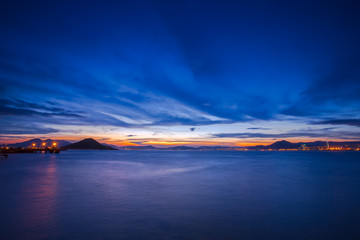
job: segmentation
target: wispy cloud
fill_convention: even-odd
[[[71,111],[56,107],[50,107],[36,103],[27,102],[22,100],[15,99],[11,100],[7,99],[0,99],[2,103],[0,107],[0,116],[33,116],[52,117],[56,116],[61,117],[74,117],[79,118],[83,117],[79,113]]]
[[[316,79],[300,94],[300,98],[287,108],[283,109],[281,113],[288,115],[304,117],[311,116],[320,117],[318,116],[325,117],[343,114],[352,114],[353,117],[357,117],[359,106],[360,108],[360,80],[359,82],[360,74],[360,53],[353,54],[342,61],[338,61],[332,66],[330,71],[324,73],[322,77]]]
[[[3,23],[0,52],[0,91],[2,102],[0,109],[1,122],[0,131],[16,134],[30,131],[25,128],[30,122],[34,133],[55,132],[85,134],[80,128],[112,135],[116,128],[131,129],[121,137],[133,137],[132,131],[136,129],[147,131],[149,135],[158,130],[195,137],[202,135],[263,138],[270,137],[320,137],[323,133],[306,132],[282,133],[290,128],[279,126],[257,124],[257,120],[276,121],[291,116],[284,124],[295,123],[300,130],[318,118],[319,124],[331,124],[343,129],[349,126],[358,126],[360,91],[360,35],[353,29],[359,29],[359,15],[355,8],[344,6],[343,12],[333,10],[333,5],[324,7],[315,1],[312,6],[323,11],[305,11],[300,3],[282,5],[270,12],[271,2],[233,1],[229,3],[214,1],[208,2],[205,9],[202,2],[146,1],[139,5],[133,1],[105,4],[89,3],[85,10],[80,3],[65,3],[55,8],[51,0],[34,6],[32,11],[7,1],[0,10],[0,19]],[[285,25],[282,17],[284,12],[291,12]],[[249,130],[267,133],[253,133]],[[135,136],[141,137],[140,130]]]
[[[11,122],[2,122],[0,125],[0,134],[10,134],[19,135],[30,134],[37,135],[42,134],[57,133],[60,131],[59,130],[52,128],[42,126],[41,124],[29,122],[20,122],[22,123],[17,122],[13,122],[9,121]]]
[[[300,132],[277,133],[253,133],[249,132],[235,133],[219,133],[211,135],[214,138],[225,138],[248,139],[254,138],[265,139],[276,139],[297,138],[319,138],[321,139],[331,137],[329,138],[344,139],[360,139],[359,135],[360,132],[337,131],[322,131],[324,132],[318,131],[317,132],[311,131],[298,131]]]
[[[330,120],[326,120],[322,121],[314,122],[311,124],[326,125],[346,125],[360,127],[360,119],[332,119]]]

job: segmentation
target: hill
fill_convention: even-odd
[[[94,139],[92,138],[87,138],[78,142],[64,146],[63,148],[68,149],[80,149],[105,150],[118,150],[110,146],[106,146],[101,144]]]
[[[119,147],[115,145],[103,143],[99,143],[105,146],[111,147],[117,150],[119,150]]]
[[[301,145],[301,143],[293,143],[283,140],[282,141],[278,141],[274,143],[267,146],[268,148],[275,149],[292,149],[299,148]]]
[[[159,149],[150,145],[146,145],[148,146],[125,146],[118,148],[121,150],[162,150],[160,149]]]
[[[165,150],[183,150],[181,151],[190,150],[196,150],[197,148],[186,146],[173,146],[175,147],[170,147]]]
[[[255,149],[253,150],[260,149],[295,149],[300,148],[302,144],[304,144],[308,147],[323,147],[327,146],[327,142],[323,141],[305,142],[292,143],[284,140],[280,141],[278,141],[266,146],[262,145],[251,147],[248,148],[251,149]],[[332,146],[344,146],[342,147],[356,146],[360,145],[360,141],[337,142],[331,142],[330,140],[329,144],[330,148]]]

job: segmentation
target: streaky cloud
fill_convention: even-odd
[[[314,122],[311,124],[326,125],[347,125],[351,126],[360,127],[360,119],[333,119],[329,120],[325,120],[323,121]]]
[[[327,137],[342,139],[360,139],[359,134],[360,132],[338,131],[325,131],[321,132],[321,131],[317,132],[311,131],[302,131],[300,132],[277,133],[253,133],[249,132],[233,133],[222,133],[212,134],[213,139],[214,138],[230,138],[243,139],[254,138],[271,139],[294,138],[304,137],[307,138],[329,138]]]

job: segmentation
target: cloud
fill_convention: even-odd
[[[4,99],[0,99],[2,104],[0,107],[0,116],[31,116],[54,117],[54,116],[61,117],[74,117],[79,118],[83,117],[80,114],[66,110],[62,108],[54,107],[49,107],[40,104],[27,102],[22,100],[14,99],[15,100]]]
[[[214,138],[236,138],[240,139],[255,138],[272,139],[295,138],[301,137],[310,138],[327,138],[327,137],[343,139],[360,139],[359,134],[360,132],[337,131],[326,131],[324,128],[323,130],[305,131],[292,132],[284,133],[253,133],[249,132],[235,133],[222,133],[212,134],[213,139]]]
[[[338,115],[344,113],[351,113],[355,116],[360,106],[360,57],[360,53],[357,53],[335,64],[330,68],[331,72],[324,73],[323,76],[317,79],[300,94],[300,98],[293,104],[282,110],[281,113],[287,115],[307,117],[305,116],[327,116]]]
[[[337,63],[333,71],[317,81],[302,93],[313,103],[320,103],[331,102],[339,104],[348,103],[353,103],[354,101],[359,104],[360,98],[360,83],[359,79],[360,75],[360,53],[357,53],[348,58],[341,62]]]
[[[250,128],[246,128],[249,130],[270,130],[270,128],[254,127]]]
[[[35,134],[33,135],[42,134],[57,133],[60,131],[54,128],[44,127],[39,124],[35,123],[20,123],[8,122],[4,122],[0,124],[0,134],[15,134],[13,135],[21,134],[19,135],[28,134]]]
[[[166,136],[170,137],[174,135],[175,134],[171,132],[161,131],[157,131],[153,133],[152,136]]]
[[[213,134],[213,137],[226,138],[274,138],[282,138],[301,137],[309,137],[313,138],[322,137],[324,136],[324,134],[316,133],[302,132],[286,133],[274,134],[256,133],[245,132],[241,133],[223,133]]]
[[[360,119],[334,119],[330,120],[327,120],[316,122],[311,123],[313,124],[317,124],[322,125],[320,124],[339,125],[346,125],[360,127]]]
[[[74,66],[63,64],[60,60],[37,58],[14,52],[5,52],[3,59],[0,56],[0,67],[2,63],[2,73],[0,77],[6,77],[12,80],[4,81],[8,91],[3,94],[6,98],[0,111],[2,115],[44,117],[62,116],[67,117],[85,117],[77,120],[76,124],[100,125],[105,124],[116,126],[135,127],[145,127],[155,125],[203,125],[230,122],[226,119],[222,120],[214,115],[209,114],[209,109],[200,109],[196,104],[202,105],[203,100],[196,97],[189,97],[191,93],[178,86],[183,86],[182,82],[174,80],[167,81],[171,76],[156,78],[160,74],[147,70],[139,77],[131,75],[114,76],[115,80],[105,81],[96,77],[92,73],[83,71]],[[24,101],[22,97],[29,99],[33,98],[43,103]],[[130,71],[135,71],[138,66],[131,66]],[[148,63],[146,69],[151,69],[152,65]],[[16,95],[20,97],[13,100],[11,96]],[[36,84],[29,84],[29,79]],[[158,72],[160,66],[155,66]],[[55,101],[52,96],[58,96]],[[71,110],[65,110],[64,106]],[[79,102],[84,104],[75,104]],[[101,109],[102,113],[97,110]]]
[[[196,131],[195,126],[247,122],[259,119],[268,120],[277,119],[279,111],[284,114],[303,117],[323,115],[327,117],[359,107],[359,60],[356,56],[331,68],[334,72],[327,72],[309,86],[288,77],[297,76],[296,66],[311,66],[309,72],[318,62],[310,55],[294,54],[298,50],[288,49],[288,44],[313,50],[303,39],[307,38],[301,30],[309,31],[309,27],[318,26],[311,20],[326,19],[317,13],[308,19],[311,25],[298,26],[299,30],[290,39],[281,35],[274,35],[268,33],[291,32],[292,29],[267,28],[268,23],[283,27],[301,23],[305,14],[300,14],[287,24],[277,17],[282,15],[268,10],[267,5],[240,3],[229,4],[209,3],[205,10],[201,3],[166,3],[164,1],[138,5],[131,3],[90,5],[84,10],[79,4],[71,5],[72,12],[66,11],[66,19],[62,13],[70,6],[64,5],[55,7],[51,3],[35,7],[33,13],[7,3],[0,18],[6,19],[0,53],[0,94],[5,99],[12,99],[0,106],[0,115],[20,124],[24,123],[23,117],[28,117],[40,125],[52,124],[65,125],[114,126],[144,128],[155,126],[170,126],[185,125],[187,131]],[[282,88],[293,87],[293,82],[307,89],[282,111],[282,106],[289,103],[282,99]],[[333,38],[326,37],[324,32],[315,31],[320,39],[327,40],[329,47]],[[326,59],[328,54],[321,55],[321,50],[312,53]],[[347,51],[356,52],[357,42]],[[343,27],[358,25],[354,20]],[[266,128],[248,128],[248,130],[271,130]],[[342,36],[346,29],[342,27],[337,34]],[[267,22],[261,27],[263,19],[273,19]],[[294,95],[294,87],[288,95]],[[244,15],[234,10],[242,10]],[[304,58],[304,63],[298,60]]]

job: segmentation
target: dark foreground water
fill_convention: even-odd
[[[179,239],[305,239],[360,239],[360,153],[351,152],[341,153],[313,152],[195,152],[178,151],[170,152],[145,151],[67,151],[57,155],[51,154],[34,154],[10,155],[8,159],[0,159],[0,239]]]

